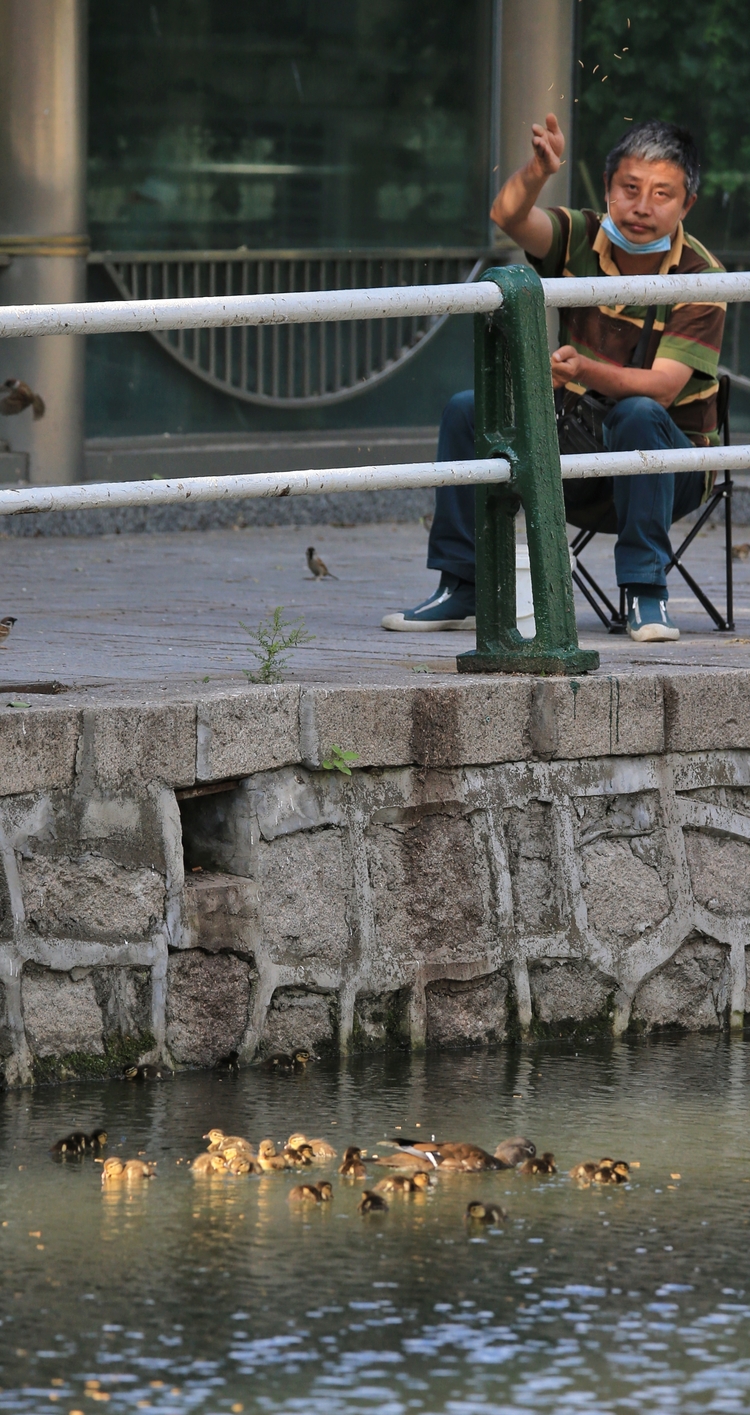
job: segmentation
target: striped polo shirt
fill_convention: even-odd
[[[705,302],[658,306],[644,366],[649,368],[657,356],[687,365],[693,373],[669,409],[671,417],[696,446],[718,444],[716,407],[718,386],[717,370],[726,313],[725,303]],[[550,252],[542,259],[526,256],[542,278],[622,276],[613,257],[612,244],[601,227],[601,217],[591,210],[559,208],[548,209],[554,231]],[[644,324],[648,308],[634,306],[598,307],[560,309],[560,343],[572,345],[578,353],[600,362],[627,366]],[[693,274],[724,269],[721,263],[679,224],[669,252],[665,253],[658,274]],[[583,394],[583,386],[569,382],[568,389]]]

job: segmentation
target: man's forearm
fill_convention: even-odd
[[[491,218],[495,223],[512,236],[516,226],[526,221],[547,180],[547,174],[541,171],[537,162],[533,158],[507,180],[496,197],[491,210]]]
[[[603,395],[617,400],[632,396],[648,397],[668,408],[690,375],[690,371],[685,368],[685,377],[677,388],[674,383],[680,383],[680,378],[675,379],[674,374],[657,368],[637,369],[606,364],[587,358],[581,358],[579,371],[574,380]]]

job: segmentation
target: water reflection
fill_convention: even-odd
[[[381,1412],[597,1411],[746,1412],[750,1391],[748,1052],[744,1043],[714,1037],[656,1041],[581,1051],[557,1043],[500,1053],[362,1060],[340,1069],[316,1067],[302,1077],[186,1075],[164,1085],[80,1084],[0,1097],[0,1252],[5,1280],[0,1295],[0,1410],[37,1411],[42,1408],[178,1411]],[[300,1173],[193,1178],[187,1166],[210,1124],[257,1139],[301,1130],[373,1150],[389,1134],[473,1140],[491,1151],[508,1134],[523,1133],[557,1154],[561,1174],[537,1178],[505,1173],[444,1176],[428,1193],[390,1196],[388,1214],[363,1218],[355,1210],[364,1185],[338,1179],[335,1160],[304,1175],[333,1180],[332,1204],[294,1207],[286,1197]],[[157,1178],[137,1186],[103,1185],[92,1159],[55,1163],[46,1148],[60,1134],[101,1124],[110,1131],[109,1153],[158,1160]],[[565,1173],[575,1161],[615,1153],[641,1163],[625,1187],[580,1189]],[[507,1208],[508,1222],[476,1232],[463,1218],[472,1197]]]

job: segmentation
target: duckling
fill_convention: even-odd
[[[413,1173],[411,1177],[414,1188],[417,1191],[423,1192],[431,1187],[434,1182],[430,1174],[422,1170],[418,1170]]]
[[[333,1187],[330,1182],[325,1180],[319,1182],[317,1186],[320,1196],[322,1202],[332,1202],[333,1198]]]
[[[361,1149],[355,1146],[349,1146],[345,1151],[342,1164],[339,1168],[339,1174],[349,1177],[360,1179],[366,1177],[366,1167],[362,1161],[362,1153]]]
[[[239,1053],[235,1050],[231,1050],[223,1057],[218,1060],[215,1064],[215,1069],[234,1073],[238,1073],[240,1069],[239,1060]]]
[[[291,1059],[293,1071],[298,1072],[304,1071],[309,1061],[315,1059],[309,1051],[305,1049],[299,1049],[294,1052]]]
[[[622,1160],[617,1160],[612,1167],[614,1172],[620,1176],[621,1180],[625,1181],[629,1179],[630,1175],[630,1165],[626,1162]]]
[[[286,1170],[291,1167],[287,1157],[277,1153],[274,1142],[269,1139],[263,1139],[258,1147],[257,1162],[263,1172],[276,1172]]]
[[[171,1079],[174,1073],[166,1066],[145,1063],[138,1065],[128,1065],[123,1068],[123,1078],[130,1081],[143,1082],[153,1080]]]
[[[227,1168],[228,1172],[236,1176],[242,1176],[261,1172],[259,1167],[254,1160],[245,1155],[239,1153],[226,1160]]]
[[[117,1157],[110,1157],[103,1162],[102,1175],[102,1185],[110,1181],[122,1178],[125,1171],[125,1162]]]
[[[69,1135],[55,1142],[51,1149],[51,1153],[63,1156],[79,1156],[83,1151],[84,1147],[80,1141],[87,1142],[87,1137],[80,1132],[74,1132]]]
[[[288,1196],[289,1202],[309,1202],[317,1204],[321,1202],[321,1194],[318,1186],[311,1184],[301,1184],[293,1187],[290,1191]]]
[[[274,1053],[265,1058],[262,1064],[262,1069],[267,1072],[274,1073],[291,1072],[292,1068],[292,1057],[283,1053]]]
[[[498,1225],[504,1223],[507,1217],[507,1213],[502,1207],[491,1204],[486,1204],[475,1199],[467,1205],[465,1216],[467,1222],[488,1225]]]
[[[519,1172],[525,1175],[554,1175],[557,1171],[553,1154],[549,1152],[545,1152],[540,1156],[528,1159],[521,1164]]]
[[[248,1143],[239,1144],[235,1142],[226,1144],[221,1146],[218,1152],[228,1161],[230,1161],[235,1158],[242,1158],[252,1162],[257,1158],[256,1153],[252,1146]]]
[[[107,1143],[108,1137],[108,1132],[101,1128],[91,1132],[88,1136],[88,1147],[93,1150],[99,1150]]]
[[[213,1128],[202,1137],[209,1140],[208,1152],[219,1152],[226,1153],[227,1149],[231,1147],[240,1150],[252,1150],[252,1146],[244,1137],[227,1135],[218,1128]]]
[[[388,1212],[389,1206],[385,1199],[379,1194],[372,1191],[364,1191],[358,1206],[358,1212],[365,1214],[373,1212]]]
[[[293,1149],[297,1149],[303,1146],[309,1145],[311,1143],[303,1132],[295,1132],[289,1136],[286,1144],[286,1148]]]
[[[601,1185],[608,1184],[619,1184],[627,1182],[628,1174],[610,1164],[600,1164],[596,1169],[593,1177],[593,1182]]]
[[[332,1159],[337,1157],[337,1153],[331,1144],[324,1139],[320,1138],[315,1138],[308,1142],[313,1152],[314,1159],[319,1160]]]
[[[589,1184],[593,1178],[598,1166],[593,1162],[590,1161],[577,1164],[569,1171],[570,1177],[585,1184]]]
[[[373,1192],[382,1194],[394,1192],[405,1193],[411,1193],[416,1192],[418,1187],[413,1178],[407,1175],[396,1174],[384,1178],[375,1185]]]
[[[497,1147],[494,1153],[495,1158],[499,1159],[503,1168],[515,1168],[526,1159],[533,1159],[536,1154],[536,1146],[529,1140],[523,1137],[512,1137],[501,1142]]]
[[[198,1155],[190,1167],[193,1174],[203,1176],[226,1172],[229,1163],[220,1155],[209,1151]]]
[[[312,1148],[307,1142],[296,1147],[285,1146],[283,1153],[289,1161],[291,1165],[300,1167],[312,1165],[314,1157]]]
[[[155,1177],[156,1169],[156,1162],[145,1162],[139,1159],[132,1159],[125,1162],[124,1169],[124,1177],[128,1183],[148,1179]]]

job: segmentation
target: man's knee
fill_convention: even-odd
[[[474,412],[475,398],[474,391],[470,389],[462,391],[452,396],[445,407],[442,417],[443,427],[455,427],[463,425],[470,428],[473,436],[474,424]]]
[[[672,420],[666,408],[653,399],[642,396],[633,396],[618,401],[607,416],[605,423],[608,434],[608,445],[613,450],[632,450],[653,445],[653,438],[671,443]]]

